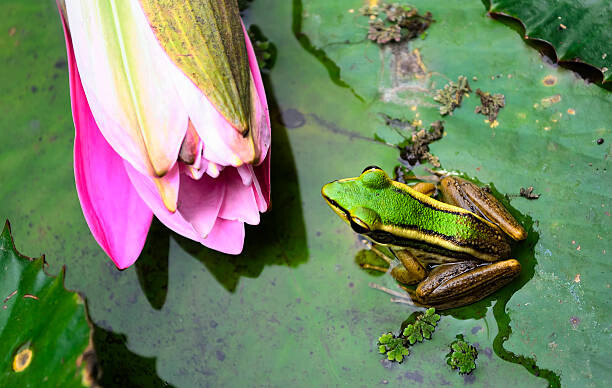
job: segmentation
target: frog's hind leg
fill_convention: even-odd
[[[516,241],[526,240],[527,234],[525,230],[503,205],[486,188],[482,188],[469,181],[455,177],[445,177],[440,182],[440,191],[444,202],[460,207],[479,215],[491,222],[497,225],[506,233]]]
[[[476,261],[468,261],[452,264],[439,265],[430,272],[427,278],[420,283],[414,295],[418,303],[442,309],[454,308],[476,302],[491,294],[509,283],[520,273],[521,267],[517,260],[512,259],[483,265]]]

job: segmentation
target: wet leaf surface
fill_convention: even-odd
[[[63,38],[53,2],[5,2],[0,31],[0,82],[4,87],[0,100],[0,216],[12,218],[16,241],[31,254],[46,253],[53,274],[67,264],[67,287],[86,294],[92,320],[105,331],[125,336],[129,351],[155,361],[159,379],[175,386],[254,384],[263,385],[375,385],[385,381],[397,384],[499,386],[545,386],[559,377],[564,386],[608,386],[612,380],[606,364],[612,344],[607,230],[611,230],[610,129],[608,120],[612,99],[602,88],[584,83],[569,71],[549,66],[509,28],[489,18],[480,1],[413,2],[420,12],[431,11],[436,22],[427,30],[427,37],[381,48],[367,39],[368,20],[357,13],[362,1],[253,1],[245,12],[246,24],[255,24],[278,49],[274,67],[264,74],[273,123],[272,209],[257,227],[248,227],[244,254],[237,257],[216,253],[155,226],[139,264],[118,272],[92,238],[81,214],[72,176],[72,130]],[[498,198],[532,185],[541,196],[536,202],[515,196],[505,203],[527,228],[530,238],[512,251],[524,267],[519,279],[472,306],[445,311],[433,337],[401,364],[382,362],[375,343],[382,332],[393,330],[416,309],[391,303],[386,295],[367,286],[372,281],[395,288],[390,276],[374,277],[353,261],[363,246],[351,230],[331,212],[320,196],[320,186],[336,178],[355,176],[367,165],[380,165],[390,174],[399,162],[396,145],[405,140],[386,125],[380,113],[403,120],[422,120],[424,126],[441,118],[433,92],[463,74],[472,88],[505,95],[506,101],[494,128],[474,111],[480,100],[471,93],[444,123],[446,136],[429,146],[445,169],[458,171],[491,186]],[[465,378],[445,365],[445,355],[458,333],[479,349],[478,368]]]
[[[94,325],[93,332],[93,340],[96,352],[97,364],[101,373],[96,383],[103,387],[136,387],[140,388],[153,387],[173,387],[169,383],[159,378],[156,372],[156,359],[153,357],[142,357],[131,352],[126,345],[128,341],[125,335],[115,333],[107,331],[100,327]]]

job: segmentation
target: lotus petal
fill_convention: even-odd
[[[132,184],[142,199],[160,221],[169,228],[175,232],[195,241],[202,242],[201,237],[191,224],[181,215],[180,211],[170,212],[164,204],[152,178],[137,171],[132,165],[124,161],[124,167]]]
[[[248,92],[250,93],[249,102],[250,126],[245,133],[236,130],[209,97],[207,90],[199,88],[186,74],[180,71],[168,71],[166,75],[172,79],[178,90],[181,90],[180,96],[191,120],[199,135],[205,143],[204,155],[206,159],[219,165],[229,165],[237,167],[245,163],[259,164],[264,159],[270,144],[270,124],[267,109],[267,104],[259,70],[251,44],[246,34],[240,34],[245,40],[247,57],[250,70]]]
[[[80,78],[72,47],[71,38],[62,15],[66,43],[69,72],[70,92],[75,130],[74,161],[75,178],[78,195],[86,221],[95,239],[119,269],[127,268],[137,259],[146,240],[153,214],[134,189],[123,167],[123,159],[113,150],[99,131],[87,101]]]
[[[180,175],[178,162],[169,170],[167,174],[160,178],[152,177],[154,182],[166,209],[172,213],[176,211],[179,193]]]
[[[176,68],[156,39],[139,4],[134,1],[104,0],[66,0],[66,6],[69,28],[72,34],[75,54],[86,96],[97,124],[105,138],[120,156],[127,160],[140,172],[148,175],[161,177],[169,171],[176,161],[187,126],[188,117],[171,77],[160,76]]]
[[[228,178],[224,172],[219,178],[213,178],[207,175],[202,176],[198,181],[191,178],[186,174],[181,174],[181,183],[179,195],[178,210],[187,222],[188,221],[198,233],[201,238],[207,237],[214,225],[225,197],[227,190]]]
[[[228,168],[222,174],[225,181],[226,191],[223,202],[218,214],[218,217],[228,220],[239,220],[252,225],[257,225],[260,221],[260,216],[257,202],[253,191],[250,184],[245,186],[241,177],[235,168]]]
[[[252,170],[255,177],[252,185],[260,212],[264,212],[269,209],[270,203],[271,190],[270,167],[271,152],[269,150],[263,163],[255,167],[249,166]]]
[[[229,254],[240,254],[243,248],[244,242],[245,231],[243,222],[226,220],[221,218],[218,218],[213,228],[207,237],[207,238],[202,241],[202,244],[212,249]]]
[[[257,147],[260,151],[259,159],[260,163],[252,163],[260,165],[267,155],[268,150],[271,144],[271,128],[268,105],[263,83],[259,67],[252,45],[245,28],[242,24],[251,74],[254,85],[257,98],[254,102],[254,107],[256,122],[252,124],[256,132],[255,139],[258,143]]]

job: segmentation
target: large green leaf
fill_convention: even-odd
[[[558,0],[553,2],[538,0],[487,0],[489,12],[494,15],[510,17],[519,21],[522,25],[524,38],[551,45],[557,61],[569,67],[580,70],[585,64],[593,71],[597,71],[599,81],[608,82],[612,79],[612,34],[611,30],[612,10],[612,2],[605,0],[588,1],[582,0]]]
[[[558,378],[564,386],[606,386],[612,381],[607,363],[611,344],[606,231],[610,229],[610,130],[608,119],[612,98],[600,87],[585,84],[568,71],[549,66],[511,30],[488,17],[480,1],[414,2],[421,12],[432,11],[435,20],[424,39],[382,49],[366,39],[368,21],[357,14],[364,1],[252,1],[246,24],[255,23],[278,48],[277,60],[265,79],[273,122],[273,208],[258,227],[248,227],[244,256],[233,257],[215,253],[156,226],[147,241],[165,251],[149,248],[134,267],[119,273],[94,241],[81,215],[72,177],[72,132],[61,29],[51,2],[25,2],[16,0],[4,3],[0,31],[14,31],[0,35],[0,82],[4,87],[0,100],[0,215],[16,220],[13,233],[29,252],[45,252],[53,270],[68,264],[67,287],[85,292],[92,320],[106,330],[126,335],[128,350],[147,358],[156,357],[159,378],[177,386],[270,385],[318,386],[396,384],[500,386],[544,386],[549,382]],[[411,119],[418,113],[425,126],[441,117],[432,92],[460,75],[466,75],[473,89],[505,94],[507,103],[497,118],[500,125],[492,129],[483,116],[473,113],[480,100],[473,94],[445,120],[446,136],[430,146],[445,168],[461,171],[505,193],[518,193],[520,187],[532,186],[543,196],[534,201],[513,197],[511,203],[523,222],[533,219],[529,240],[514,252],[524,267],[520,279],[475,305],[445,312],[431,341],[419,345],[401,365],[382,363],[375,344],[381,332],[396,331],[414,308],[390,303],[387,296],[367,286],[372,281],[395,288],[390,277],[373,277],[354,263],[354,257],[363,247],[351,230],[331,212],[320,196],[320,186],[333,179],[357,175],[366,165],[377,164],[389,171],[397,164],[398,150],[373,140],[376,133],[390,143],[401,141],[378,114]],[[446,366],[445,355],[458,333],[479,347],[478,368],[466,379]]]
[[[68,291],[64,288],[64,271],[55,277],[46,274],[44,257],[33,259],[20,255],[15,249],[8,220],[0,236],[0,294],[3,299],[0,315],[0,387],[35,387],[43,385],[69,387],[78,387],[91,380],[87,368],[87,358],[82,358],[90,342],[90,329],[86,316],[83,301],[77,293]]]

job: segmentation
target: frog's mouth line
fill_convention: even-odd
[[[336,213],[343,219],[347,222],[350,223],[350,213],[339,205],[337,202],[328,197],[324,194],[322,194],[322,195],[324,199],[332,209]]]

